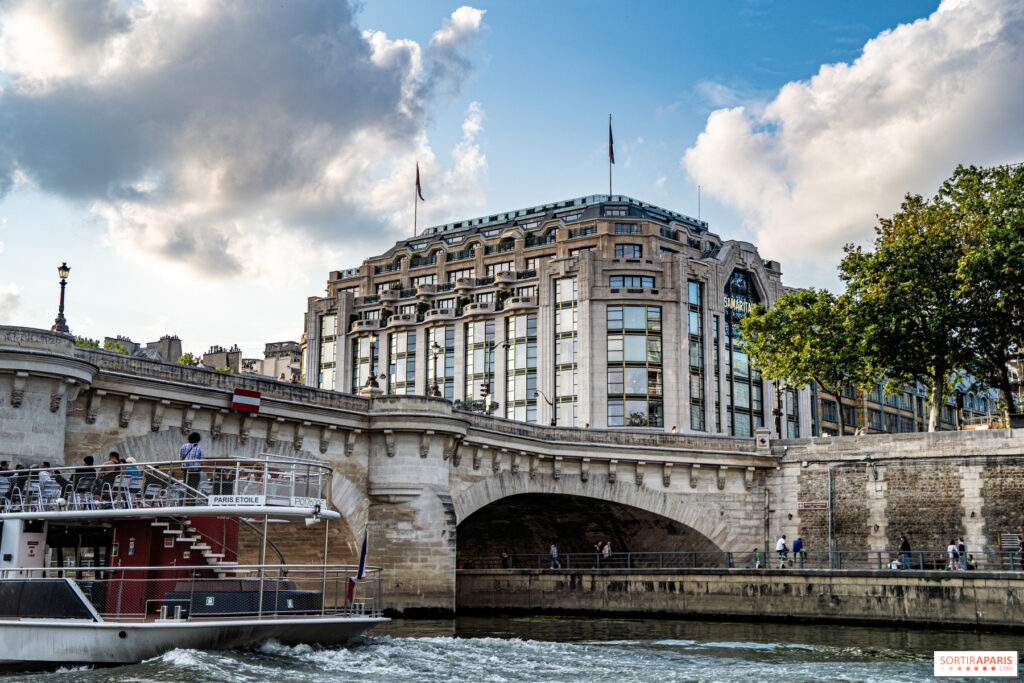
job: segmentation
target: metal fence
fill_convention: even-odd
[[[314,507],[326,498],[326,489],[331,479],[331,468],[321,463],[276,456],[253,458],[205,458],[186,470],[178,460],[142,463],[105,463],[95,466],[44,468],[35,467],[0,472],[0,512],[51,512],[55,511],[193,506],[230,502],[240,496],[250,497],[246,503],[279,506]]]
[[[459,567],[463,569],[609,569],[624,570],[726,568],[734,569],[783,568],[844,570],[865,569],[962,570],[959,557],[952,565],[948,550],[922,550],[903,553],[896,551],[840,550],[835,551],[809,551],[798,553],[788,552],[782,557],[777,551],[763,552],[698,551],[692,552],[651,552],[603,553],[529,554],[459,556]],[[980,551],[966,554],[967,569],[995,571],[1024,571],[1024,557],[1014,551]]]
[[[10,569],[2,572],[4,579],[16,579],[41,587],[45,584],[73,583],[80,595],[78,602],[92,609],[103,621],[141,621],[157,619],[181,619],[188,620],[233,618],[266,619],[286,617],[345,616],[380,617],[383,611],[380,568],[367,566],[367,576],[356,583],[352,599],[348,600],[348,588],[359,567],[349,565],[252,565],[235,568],[232,576],[221,578],[213,577],[208,567],[179,567]],[[74,602],[75,594],[64,592],[64,598]]]

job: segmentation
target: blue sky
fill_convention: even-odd
[[[613,114],[616,143],[615,191],[695,216],[698,184],[703,185],[701,214],[722,237],[753,241],[765,257],[781,260],[787,285],[833,287],[842,243],[869,241],[876,214],[890,214],[906,191],[931,193],[959,162],[995,165],[1024,157],[1024,132],[1017,118],[1024,100],[1024,7],[1011,0],[831,3],[787,2],[488,2],[469,6],[440,2],[369,1],[354,7],[335,1],[273,4],[97,0],[50,3],[9,2],[0,11],[0,233],[0,323],[49,327],[56,312],[56,266],[65,259],[72,267],[67,314],[74,333],[93,337],[125,333],[140,342],[176,332],[191,351],[236,343],[258,356],[264,342],[298,338],[307,297],[322,293],[328,270],[353,266],[410,232],[413,164],[421,162],[426,203],[420,206],[420,226],[607,191],[607,114]]]

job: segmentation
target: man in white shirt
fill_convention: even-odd
[[[779,555],[780,568],[785,568],[785,564],[788,551],[785,541],[786,537],[783,533],[779,538],[776,545],[776,550]]]

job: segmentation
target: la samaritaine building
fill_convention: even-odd
[[[330,273],[326,296],[308,299],[302,369],[304,384],[355,394],[372,380],[388,394],[441,395],[461,407],[520,421],[581,427],[629,426],[746,436],[762,425],[776,433],[775,407],[780,405],[783,437],[837,433],[837,410],[844,410],[849,434],[861,425],[870,431],[926,431],[927,415],[922,387],[883,400],[880,391],[844,393],[839,402],[819,388],[790,390],[763,379],[736,342],[738,323],[756,302],[770,306],[785,291],[779,262],[763,258],[752,243],[720,239],[703,221],[623,196],[596,195],[432,227],[354,268]],[[993,408],[985,397],[970,395],[965,410],[970,418]],[[953,399],[943,411],[943,429],[953,428]]]
[[[357,392],[373,378],[387,394],[441,395],[461,406],[516,420],[564,426],[634,426],[747,436],[764,424],[774,428],[775,384],[764,380],[735,342],[737,324],[754,303],[772,304],[784,291],[779,263],[762,258],[753,244],[723,239],[708,231],[708,223],[624,196],[595,195],[433,227],[350,270],[331,272],[326,296],[308,299],[303,383],[339,391]],[[785,431],[790,436],[811,435],[810,392],[782,390]]]

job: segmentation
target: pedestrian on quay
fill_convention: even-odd
[[[952,539],[950,539],[947,549],[949,560],[948,570],[959,570],[959,562],[958,564],[959,555],[956,542]]]
[[[910,555],[911,547],[907,539],[903,534],[899,538],[899,549],[901,561],[903,568],[911,569],[910,560]]]
[[[558,549],[556,543],[552,540],[549,551],[550,553],[550,568],[552,569],[556,567],[561,568],[561,565],[558,558]]]
[[[503,548],[501,552],[501,564],[502,568],[506,569],[510,568],[510,557],[507,549]]]
[[[964,540],[961,536],[957,542],[957,549],[960,562],[960,566],[961,570],[967,570],[967,549]]]
[[[754,569],[763,569],[760,556],[759,549],[755,548],[752,552],[754,561]]]
[[[603,547],[602,552],[603,557],[606,559],[610,558],[612,551],[610,541],[606,541]]]
[[[968,554],[966,557],[966,565],[965,570],[975,570],[977,569],[975,561],[972,555]]]
[[[786,537],[783,533],[779,538],[776,545],[776,551],[778,554],[780,563],[779,568],[785,568],[785,563],[787,558],[788,550],[786,543]]]
[[[807,554],[804,544],[801,538],[799,537],[793,541],[792,550],[796,559],[799,563],[799,567],[803,569]]]

